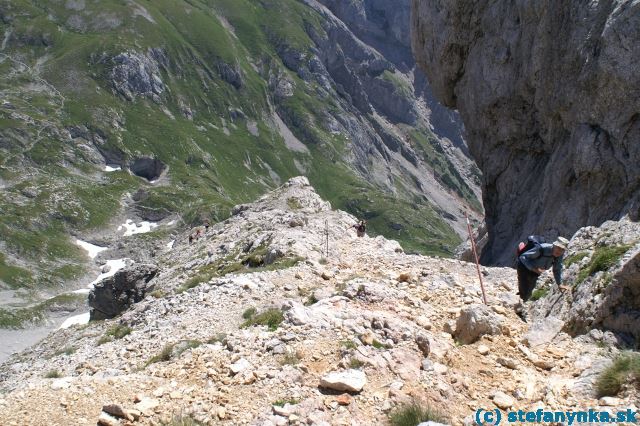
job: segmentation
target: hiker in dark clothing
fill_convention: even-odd
[[[366,222],[365,220],[361,220],[358,224],[355,224],[351,226],[356,229],[358,238],[359,237],[363,237],[365,236],[366,228]]]
[[[562,290],[562,265],[563,257],[569,241],[565,238],[559,237],[553,244],[543,243],[535,244],[534,247],[521,254],[518,258],[517,268],[519,295],[524,303],[530,298],[539,275],[552,266],[555,282]]]

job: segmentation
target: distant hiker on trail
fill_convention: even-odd
[[[366,221],[364,220],[362,220],[358,223],[351,226],[351,227],[356,229],[358,238],[359,237],[363,237],[365,236],[366,228]]]
[[[189,244],[193,244],[192,243],[205,235],[205,229],[202,227],[195,227],[197,228],[192,228],[191,232],[189,235]]]
[[[530,236],[526,244],[521,242],[518,252],[518,258],[517,267],[519,295],[523,302],[526,302],[531,296],[537,280],[540,274],[552,266],[555,282],[561,290],[567,288],[562,285],[562,267],[563,257],[569,242],[566,238],[560,237],[552,244],[545,243],[544,239],[534,236]]]

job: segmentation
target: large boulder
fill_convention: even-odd
[[[333,372],[321,378],[320,383],[320,387],[342,392],[352,392],[356,393],[361,391],[367,382],[365,373],[359,370],[352,369],[344,372]]]
[[[552,317],[543,318],[534,322],[528,331],[523,337],[528,344],[533,347],[543,345],[551,342],[564,327],[564,322],[558,318]]]
[[[90,315],[90,320],[99,320],[113,318],[127,309],[133,304],[143,300],[146,294],[154,288],[149,282],[158,274],[158,266],[151,264],[136,264],[132,266],[119,271],[112,276],[107,278],[96,284],[89,294],[88,303],[91,308]]]
[[[462,309],[461,313],[456,322],[456,328],[453,336],[462,344],[470,344],[476,341],[483,335],[497,335],[502,333],[502,328],[503,322],[502,318],[485,305],[474,304]]]

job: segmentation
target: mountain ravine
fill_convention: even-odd
[[[51,310],[69,312],[82,302],[72,296],[45,302],[62,291],[85,287],[112,261],[128,257],[143,263],[163,248],[157,242],[186,228],[228,218],[233,205],[250,201],[297,175],[306,175],[322,196],[338,207],[368,221],[370,232],[398,239],[407,251],[451,256],[465,231],[463,212],[468,210],[475,219],[483,216],[479,196],[480,173],[468,156],[458,116],[438,105],[411,55],[409,31],[410,4],[406,0],[391,7],[375,0],[343,3],[289,0],[103,1],[64,1],[4,0],[0,2],[0,300],[0,327],[16,327],[44,319]]]
[[[446,105],[459,110],[466,127],[469,149],[483,173],[482,189],[489,239],[482,257],[485,262],[510,264],[517,241],[531,233],[571,236],[581,226],[599,224],[608,219],[617,219],[627,214],[637,220],[640,206],[640,71],[640,2],[627,0],[581,2],[577,1],[427,1],[413,0],[413,48],[419,65],[426,73],[436,96]]]

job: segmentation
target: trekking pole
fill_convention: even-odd
[[[479,262],[478,258],[474,239],[472,234],[472,230],[467,212],[465,212],[465,215],[470,241],[476,265],[481,288],[482,291],[483,301],[485,305],[488,305],[487,301],[481,273],[479,266]]]

